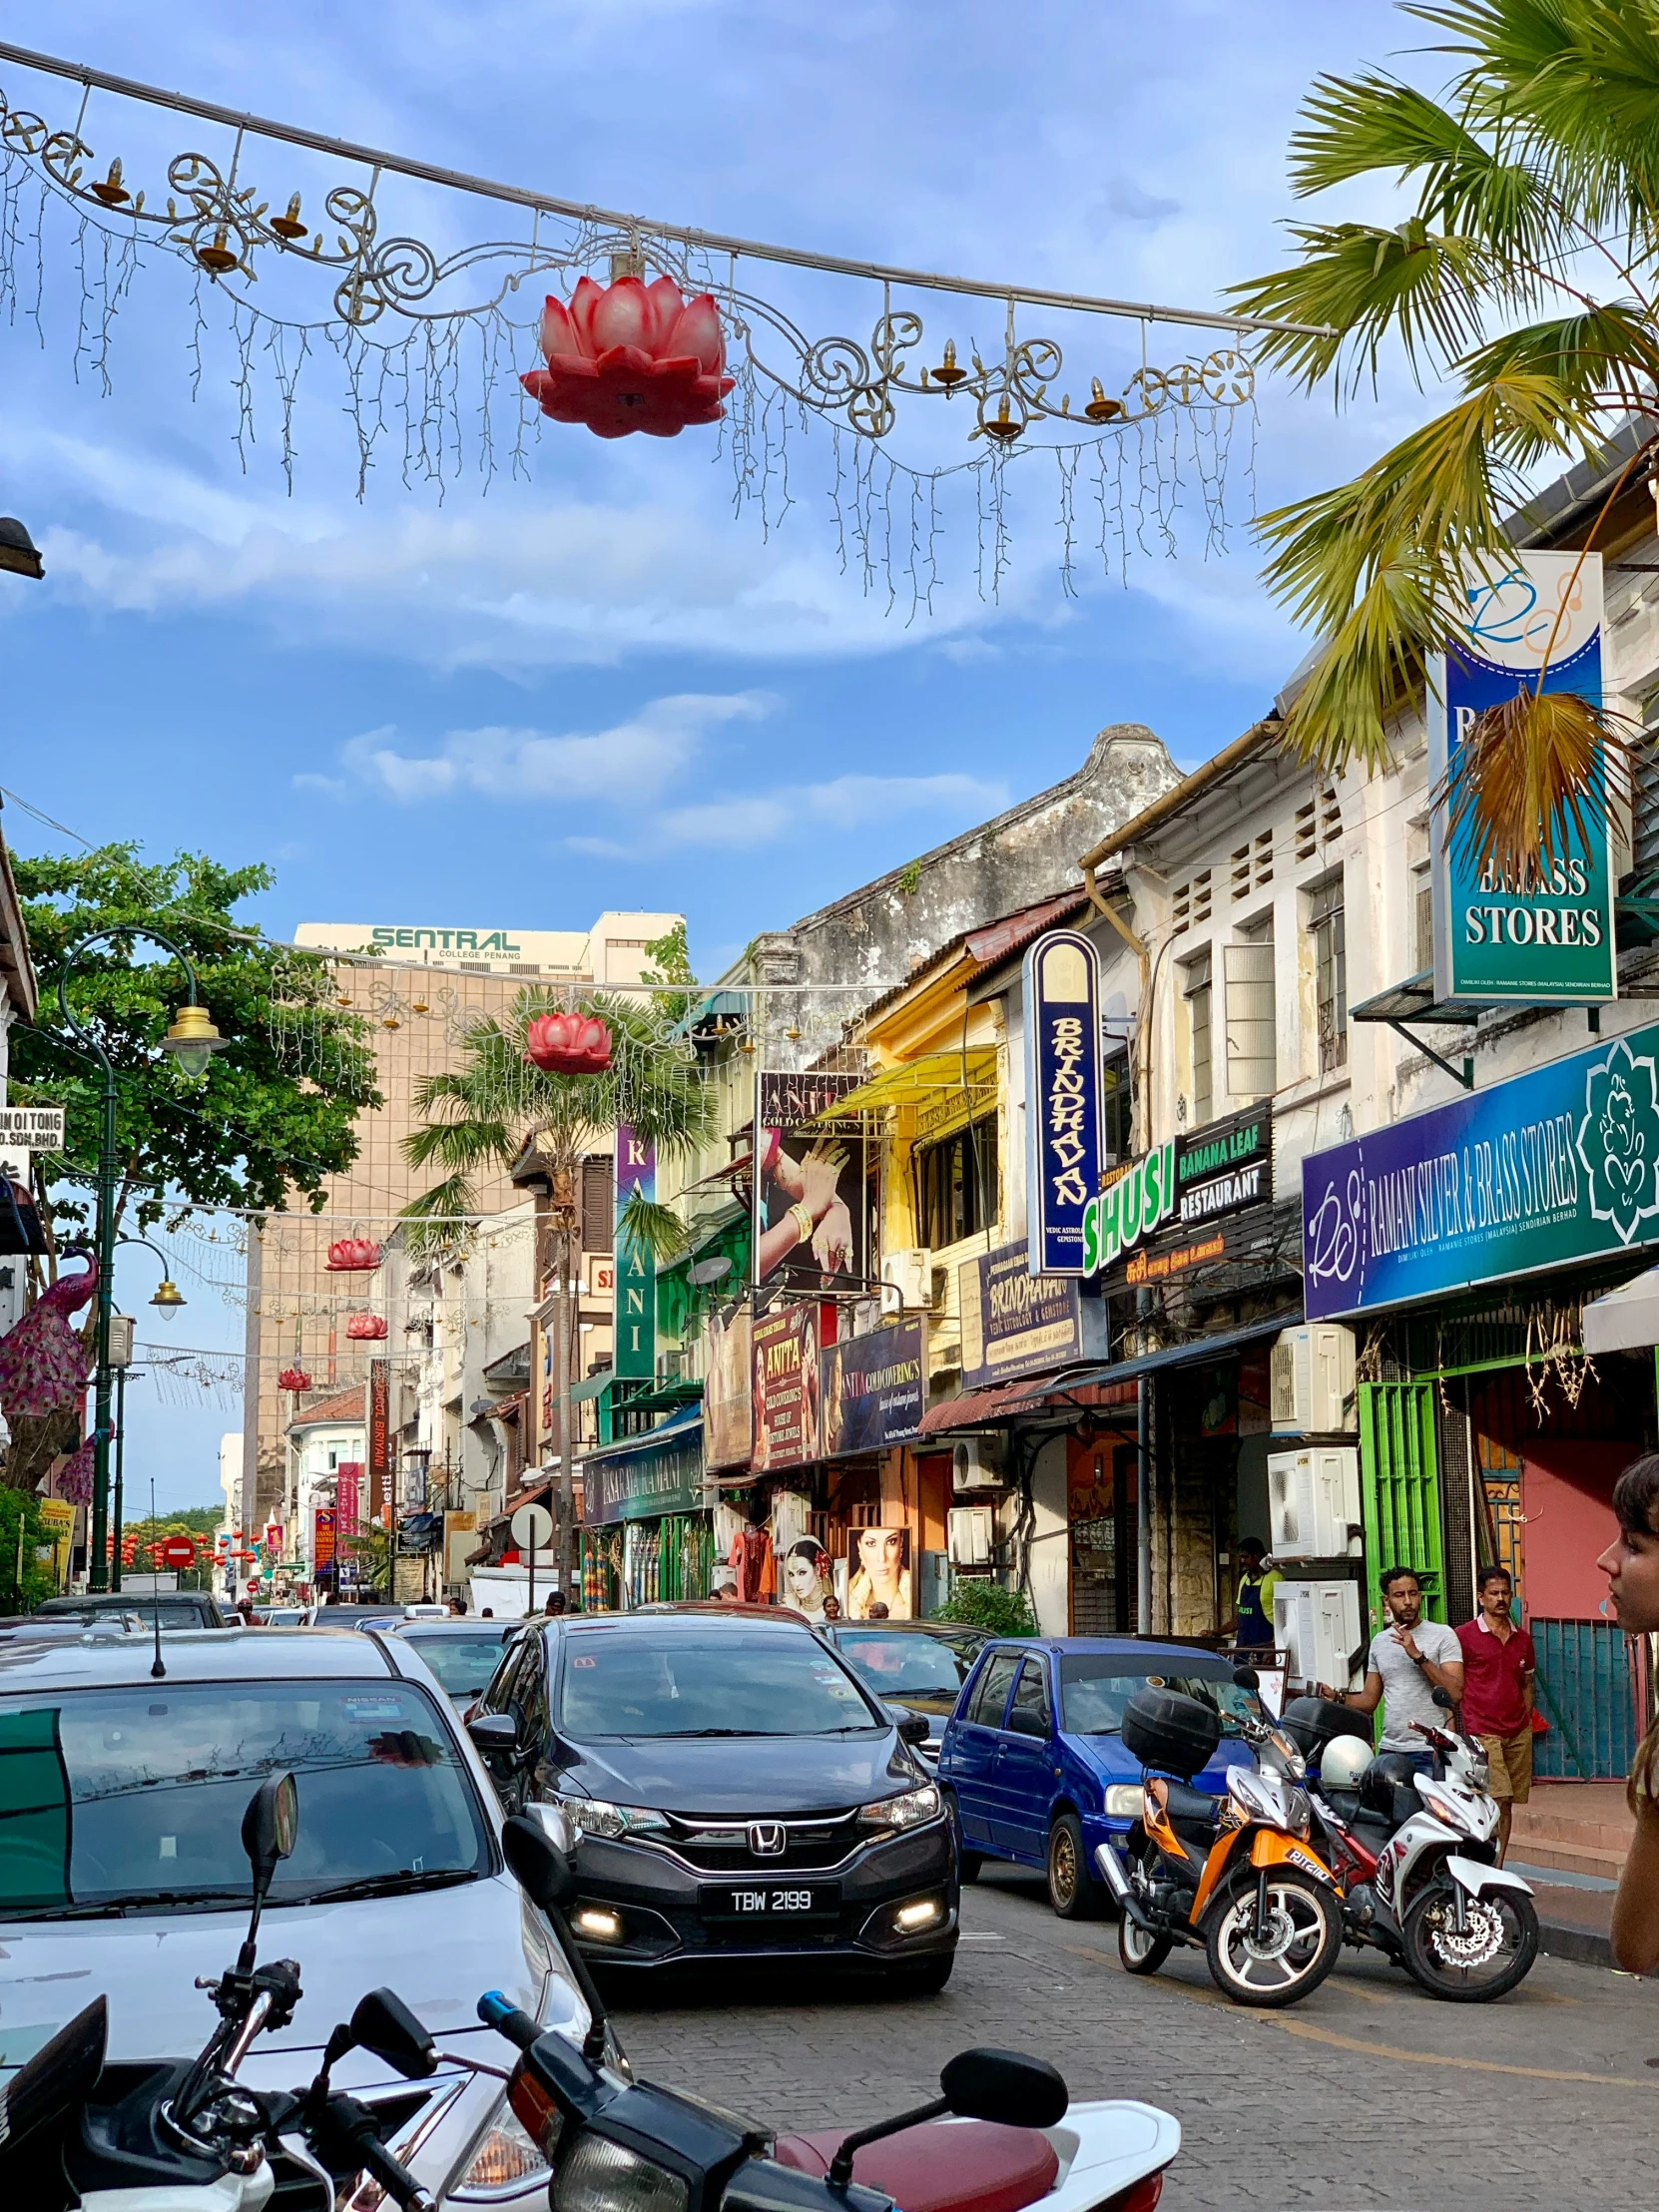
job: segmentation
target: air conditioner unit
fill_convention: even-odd
[[[953,1446],[953,1486],[958,1490],[1003,1486],[1005,1447],[1002,1437],[985,1436],[960,1439]]]
[[[1350,1579],[1298,1582],[1282,1581],[1274,1592],[1275,1642],[1287,1651],[1289,1682],[1298,1685],[1323,1683],[1341,1691],[1356,1684],[1365,1659],[1359,1585]]]
[[[932,1254],[930,1248],[904,1248],[882,1255],[881,1278],[886,1289],[897,1293],[897,1303],[905,1310],[916,1312],[925,1310],[932,1304]],[[891,1311],[895,1302],[883,1295],[883,1306]]]
[[[1267,1458],[1271,1552],[1276,1560],[1307,1558],[1322,1559],[1361,1554],[1363,1533],[1357,1448],[1341,1446],[1312,1446],[1296,1451],[1270,1453]]]
[[[987,1506],[949,1508],[947,1515],[947,1541],[950,1563],[957,1567],[985,1567],[991,1564],[993,1537],[993,1511]]]
[[[1271,1421],[1275,1434],[1318,1434],[1353,1433],[1357,1429],[1356,1343],[1353,1331],[1336,1324],[1310,1324],[1282,1332],[1272,1350],[1270,1368]]]

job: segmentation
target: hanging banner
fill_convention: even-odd
[[[1446,850],[1447,809],[1434,811],[1430,831],[1435,998],[1545,1003],[1605,1001],[1617,996],[1610,823],[1569,825],[1562,845],[1547,866],[1540,861],[1523,881],[1503,878],[1490,866],[1475,868],[1464,836]],[[1597,706],[1602,700],[1603,581],[1601,555],[1528,551],[1499,573],[1469,572],[1469,634],[1429,660],[1427,708],[1430,786],[1439,791],[1465,731],[1479,712],[1537,686],[1540,667],[1544,692],[1574,692]]]
[[[832,1345],[821,1351],[824,1455],[828,1458],[877,1450],[917,1440],[926,1398],[923,1321],[916,1318]]]
[[[865,1080],[857,1074],[831,1072],[790,1073],[763,1070],[757,1077],[754,1194],[754,1281],[807,1293],[860,1287],[868,1275],[869,1203],[863,1122],[856,1114],[837,1122],[830,1111]]]
[[[335,1514],[332,1508],[316,1507],[313,1518],[313,1570],[319,1571],[332,1566],[335,1558]]]
[[[752,1314],[747,1304],[725,1313],[715,1309],[702,1323],[706,1463],[712,1469],[750,1466],[753,1429],[752,1362]]]
[[[1098,955],[1092,941],[1076,931],[1052,931],[1027,948],[1023,964],[1027,1165],[1028,1266],[1033,1278],[1092,1273],[1085,1259],[1084,1216],[1099,1187],[1103,1149]]]
[[[362,1491],[363,1463],[346,1461],[339,1463],[336,1469],[335,1521],[337,1534],[342,1541],[359,1533]]]
[[[654,1379],[656,1371],[656,1274],[654,1256],[623,1233],[621,1225],[625,1206],[635,1194],[648,1203],[656,1201],[655,1145],[621,1124],[616,1131],[615,1288],[613,1342],[613,1373],[620,1379]]]
[[[1303,1164],[1305,1307],[1309,1320],[1347,1316],[1455,1291],[1482,1282],[1539,1272],[1659,1242],[1659,1026],[1649,1026],[1311,1156]]]
[[[391,1499],[389,1407],[389,1359],[372,1357],[368,1364],[368,1511],[370,1520],[376,1525],[384,1524]]]
[[[799,1465],[822,1457],[820,1346],[821,1342],[821,1310],[817,1304],[799,1304],[767,1315],[753,1324],[753,1437],[751,1463],[757,1471]],[[833,1329],[833,1307],[823,1309]]]

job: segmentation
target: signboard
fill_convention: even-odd
[[[625,1206],[636,1193],[645,1201],[655,1201],[656,1190],[654,1143],[636,1136],[630,1128],[619,1125],[616,1131],[615,1156],[616,1190],[615,1281],[613,1374],[622,1379],[654,1379],[656,1364],[656,1265],[651,1253],[623,1234],[621,1224]]]
[[[478,1547],[475,1511],[446,1510],[443,1516],[443,1575],[446,1583],[459,1583],[466,1579],[466,1555]]]
[[[153,1553],[165,1567],[178,1570],[187,1569],[194,1566],[196,1559],[196,1545],[189,1535],[175,1534],[168,1537],[160,1544],[153,1548]]]
[[[1571,826],[1549,868],[1535,867],[1528,880],[1507,880],[1474,865],[1464,836],[1446,850],[1447,810],[1436,809],[1430,833],[1435,998],[1580,1003],[1616,997],[1611,824]],[[1466,729],[1480,711],[1536,686],[1541,667],[1545,692],[1569,691],[1601,704],[1602,563],[1600,554],[1525,552],[1499,573],[1469,572],[1469,632],[1428,663],[1429,784],[1438,790]]]
[[[1304,1164],[1303,1230],[1306,1310],[1309,1320],[1352,1315],[1456,1291],[1472,1284],[1551,1269],[1659,1242],[1659,1026],[1648,1026],[1309,1157]]]
[[[371,1521],[379,1523],[391,1502],[389,1413],[389,1359],[371,1358],[368,1364],[368,1516]]]
[[[65,1108],[58,1106],[0,1106],[0,1144],[10,1156],[16,1149],[26,1153],[35,1151],[61,1153],[65,1147]]]
[[[706,1316],[703,1325],[705,1459],[711,1469],[750,1466],[753,1432],[752,1314],[747,1304],[722,1315],[717,1309]]]
[[[704,1464],[702,1423],[695,1422],[656,1432],[633,1443],[588,1456],[583,1460],[584,1521],[591,1526],[693,1511],[702,1503]]]
[[[868,1276],[869,1200],[862,1119],[818,1120],[865,1080],[851,1073],[784,1073],[765,1070],[757,1076],[754,1193],[754,1280],[808,1294],[862,1285]]]
[[[828,1458],[880,1449],[914,1441],[920,1436],[926,1393],[924,1363],[924,1324],[919,1317],[830,1346],[821,1352],[824,1456]]]
[[[1083,1298],[1075,1276],[1031,1276],[1027,1246],[1016,1244],[962,1263],[958,1269],[963,1390],[982,1388],[1023,1376],[1055,1369],[1082,1358],[1105,1357],[1106,1345],[1103,1301]]]
[[[1226,1246],[1224,1226],[1234,1218],[1272,1201],[1272,1104],[1263,1102],[1229,1118],[1211,1123],[1140,1156],[1091,1201],[1084,1221],[1084,1246],[1089,1272],[1109,1270],[1132,1254],[1124,1279],[1131,1284],[1163,1279],[1199,1258],[1221,1258]]]
[[[332,1566],[335,1556],[335,1518],[333,1508],[317,1506],[314,1510],[313,1566],[317,1571]]]
[[[753,1432],[751,1462],[757,1471],[800,1465],[822,1457],[820,1346],[821,1314],[817,1304],[798,1304],[759,1318],[753,1324]],[[827,1309],[832,1326],[834,1309]]]
[[[1087,1274],[1083,1217],[1098,1189],[1102,1160],[1099,964],[1094,943],[1078,932],[1061,930],[1045,934],[1026,950],[1023,967],[1027,1157],[1028,1268],[1033,1277]]]
[[[345,1461],[337,1464],[335,1498],[336,1530],[341,1539],[358,1534],[362,1510],[364,1465],[360,1462]]]

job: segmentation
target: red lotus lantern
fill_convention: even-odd
[[[677,436],[685,426],[716,423],[735,380],[725,374],[724,336],[714,299],[707,292],[687,301],[676,283],[665,275],[648,285],[639,277],[626,275],[604,287],[582,276],[569,307],[548,296],[538,336],[548,367],[525,373],[520,380],[551,419],[584,424],[601,437],[616,438],[638,431],[661,437]]]
[[[381,1248],[378,1243],[362,1238],[347,1238],[335,1241],[329,1245],[326,1266],[326,1272],[371,1272],[380,1265]]]
[[[540,1015],[527,1025],[525,1058],[544,1072],[581,1075],[603,1072],[611,1065],[612,1038],[606,1023],[596,1017],[573,1012]]]
[[[345,1328],[345,1335],[348,1340],[377,1342],[385,1339],[387,1335],[387,1325],[384,1317],[368,1314],[356,1314],[348,1317]]]
[[[295,1366],[281,1370],[276,1381],[279,1390],[297,1393],[308,1391],[312,1385],[311,1379],[305,1371]]]

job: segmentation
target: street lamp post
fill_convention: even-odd
[[[116,1073],[99,1035],[76,1016],[68,1000],[68,982],[82,953],[101,940],[129,941],[138,937],[157,945],[181,962],[188,981],[190,1001],[180,1009],[161,1043],[174,1057],[182,1078],[192,1082],[205,1076],[212,1055],[229,1041],[220,1036],[205,1007],[199,1004],[195,966],[184,949],[164,933],[148,926],[124,925],[90,930],[69,947],[58,981],[58,1006],[67,1025],[104,1073],[97,1190],[96,1256],[98,1266],[93,1499],[89,1549],[89,1589],[100,1593],[109,1587],[106,1553],[109,1531],[112,1371],[109,1355],[116,1237],[115,1196],[118,1181]]]
[[[108,1548],[110,1561],[109,1588],[118,1593],[123,1585],[125,1398],[131,1352],[131,1324],[127,1327],[127,1358],[113,1360],[115,1376],[115,1404],[112,1530]],[[187,1303],[170,1276],[167,1258],[160,1248],[142,1237],[118,1236],[117,1246],[131,1245],[147,1249],[162,1262],[163,1280],[149,1303],[164,1322]]]

